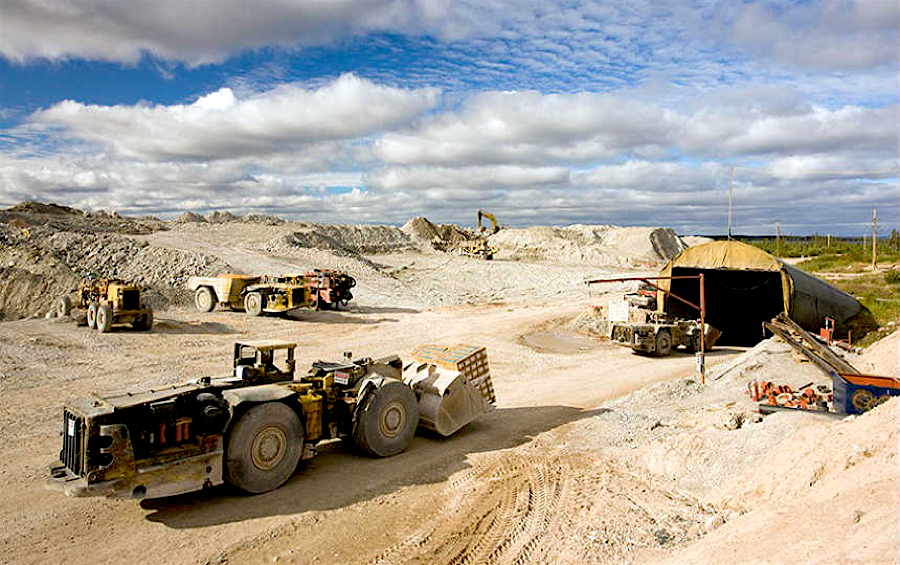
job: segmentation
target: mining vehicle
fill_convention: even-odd
[[[637,352],[658,356],[668,356],[676,347],[684,347],[690,352],[700,351],[702,334],[699,320],[670,318],[653,312],[648,314],[646,322],[622,322],[614,323],[611,330],[611,338],[613,342],[631,348]],[[720,332],[706,324],[705,350],[712,348]]]
[[[491,235],[496,233],[501,229],[494,215],[479,209],[477,213],[478,223],[478,234],[476,238],[457,245],[453,251],[457,254],[492,260],[495,254],[499,251],[498,247],[490,245],[488,241],[487,227],[482,225],[483,218],[490,220],[492,224]]]
[[[83,279],[77,289],[74,304],[69,295],[63,295],[54,302],[51,312],[58,317],[71,315],[74,308],[86,311],[86,322],[89,328],[97,329],[101,332],[108,332],[114,324],[131,324],[135,330],[151,330],[153,323],[153,309],[143,300],[141,287],[137,282],[103,278],[105,279]]]
[[[356,281],[352,276],[339,271],[328,269],[313,269],[315,270],[293,275],[284,275],[283,278],[287,280],[293,280],[309,289],[311,306],[317,310],[326,309],[336,309],[340,306],[346,306],[353,297],[351,290],[356,285]]]
[[[227,483],[251,494],[277,489],[292,476],[300,460],[313,458],[318,444],[337,438],[354,442],[363,452],[379,457],[393,456],[407,449],[418,425],[448,437],[494,405],[495,399],[485,348],[471,345],[443,346],[425,345],[415,349],[406,364],[397,356],[352,359],[350,352],[337,362],[315,361],[305,376],[296,377],[295,343],[282,341],[248,341],[234,344],[232,374],[218,378],[203,377],[188,383],[138,391],[98,395],[66,404],[62,416],[62,448],[57,461],[49,466],[48,485],[72,496],[105,496],[117,498],[147,498],[169,496]]]
[[[352,297],[350,290],[356,283],[355,279],[341,272],[329,270],[316,270],[311,272],[275,276],[269,275],[258,276],[231,274],[221,274],[216,277],[190,277],[186,286],[195,293],[195,305],[199,311],[210,312],[217,306],[238,310],[243,310],[252,315],[260,315],[264,312],[278,313],[304,307],[317,309],[332,308],[347,304]]]

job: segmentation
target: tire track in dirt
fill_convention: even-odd
[[[572,503],[571,477],[576,475],[573,471],[572,458],[558,455],[522,454],[513,452],[484,459],[448,483],[446,502],[429,525],[412,534],[405,540],[382,553],[372,563],[379,565],[396,565],[410,563],[429,563],[437,565],[518,565],[534,562],[545,537],[558,530],[564,518],[564,509]]]

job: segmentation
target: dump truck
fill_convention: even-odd
[[[49,466],[48,486],[71,496],[104,496],[116,498],[157,498],[203,489],[227,482],[250,494],[275,490],[290,478],[301,460],[314,457],[318,444],[338,438],[354,442],[362,451],[376,457],[394,456],[406,449],[419,425],[447,437],[494,406],[495,400],[485,348],[471,345],[443,346],[423,345],[405,363],[396,355],[376,359],[357,358],[346,352],[342,361],[315,361],[304,376],[296,377],[295,343],[269,340],[234,343],[232,373],[220,378],[203,377],[188,383],[123,393],[101,394],[68,403],[62,412],[62,447],[58,460]]]
[[[637,352],[661,357],[669,355],[674,348],[683,347],[689,352],[700,352],[701,338],[700,321],[688,319],[674,319],[654,313],[650,313],[645,322],[620,322],[612,324],[611,333],[611,340],[616,343],[630,348]],[[719,332],[707,324],[704,348],[708,351],[719,337]]]
[[[257,316],[263,313],[281,313],[300,308],[324,309],[345,306],[353,298],[350,290],[357,283],[353,277],[338,271],[317,269],[313,271],[295,274],[258,276],[234,274],[221,274],[216,277],[190,277],[186,285],[194,294],[196,308],[203,312],[210,312],[217,306],[238,310]]]
[[[137,282],[111,278],[82,280],[75,292],[74,303],[68,294],[59,297],[52,306],[51,313],[58,317],[73,315],[73,309],[85,311],[85,320],[88,327],[106,333],[116,324],[131,324],[135,330],[151,330],[153,323],[153,308],[143,300],[141,287]]]

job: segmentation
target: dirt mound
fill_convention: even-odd
[[[408,221],[401,229],[401,230],[412,238],[422,242],[431,244],[435,249],[449,249],[474,237],[474,232],[460,227],[453,224],[434,224],[424,217],[417,217]]]
[[[313,248],[332,251],[338,254],[376,254],[412,250],[418,248],[408,234],[400,229],[392,226],[376,225],[336,225],[314,224],[284,236],[284,243],[290,246],[304,248]]]
[[[0,268],[0,320],[15,319],[25,316],[46,312],[49,305],[47,297],[59,296],[61,289],[74,288],[78,282],[77,277],[70,273],[61,272],[55,276],[33,272],[20,268],[4,266]]]
[[[188,277],[195,275],[212,275],[230,270],[224,262],[203,254],[157,247],[119,233],[104,231],[103,226],[97,231],[90,230],[64,231],[41,226],[28,229],[19,229],[6,225],[0,232],[0,264],[6,268],[0,277],[0,283],[7,293],[0,301],[0,319],[13,319],[47,311],[55,298],[76,288],[78,281],[84,278],[119,278],[137,281],[148,290],[147,296],[153,305],[159,307],[174,303],[187,303],[190,299],[184,286]]]
[[[33,201],[28,201],[16,205],[5,210],[5,212],[23,214],[51,214],[58,215],[63,214],[82,215],[82,211],[70,207],[49,203],[44,203]]]
[[[866,348],[862,355],[851,362],[861,373],[889,376],[900,377],[900,341],[900,332],[895,332],[891,334]]]
[[[673,257],[688,246],[669,228],[658,228],[573,225],[566,227],[543,226],[521,229],[504,229],[490,237],[490,243],[500,248],[499,258],[546,261],[570,264],[583,264],[630,267],[649,267],[658,265]]]
[[[173,222],[180,223],[206,223],[207,221],[205,217],[200,214],[190,211],[185,211],[176,218]]]
[[[112,232],[128,234],[148,234],[156,231],[168,229],[165,222],[153,217],[123,217],[114,212],[110,213],[102,211],[85,212],[72,208],[51,203],[25,202],[0,212],[0,241],[5,235],[24,233],[36,236],[36,230],[94,232]]]

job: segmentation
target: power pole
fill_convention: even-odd
[[[876,235],[877,213],[877,208],[873,208],[872,233],[872,268],[873,272],[877,270],[877,240]]]
[[[780,223],[776,221],[776,257],[780,257]]]
[[[727,239],[730,240],[732,239],[732,213],[733,191],[733,180],[735,171],[735,167],[732,167],[730,174],[729,192],[728,211],[728,234]]]

